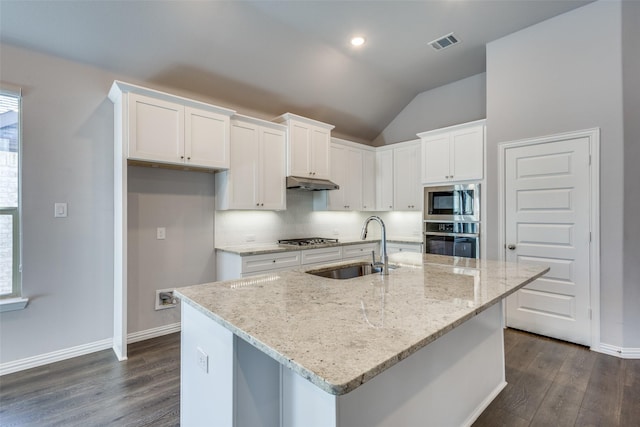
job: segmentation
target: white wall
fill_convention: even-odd
[[[486,118],[486,74],[482,73],[419,94],[409,103],[371,144],[377,146],[415,139],[417,133]]]
[[[640,42],[640,2],[627,1],[622,3],[622,43],[623,65],[624,133],[625,144],[624,149],[624,188],[625,192],[624,211],[624,348],[640,348],[640,213],[640,142]]]
[[[601,341],[608,344],[623,346],[623,232],[624,154],[621,41],[621,7],[618,1],[598,1],[487,44],[487,190],[484,197],[488,208],[488,230],[497,230],[498,143],[532,137],[596,127],[601,129]],[[488,232],[488,255],[495,258],[500,250],[496,232]]]
[[[113,335],[113,162],[114,118],[113,105],[106,96],[114,78],[139,84],[143,83],[102,70],[31,51],[3,44],[0,48],[0,77],[2,81],[23,88],[22,183],[23,213],[23,294],[30,299],[27,309],[0,314],[0,364],[108,339]],[[131,168],[132,177],[131,213],[139,217],[130,230],[133,246],[130,254],[145,270],[133,269],[130,284],[129,333],[175,322],[179,318],[176,310],[154,311],[151,290],[213,278],[213,178],[211,174]],[[147,232],[156,222],[167,226],[167,240],[160,244]],[[68,202],[68,218],[53,219],[53,202]],[[188,271],[178,277],[173,268],[182,264]],[[179,224],[189,224],[181,236],[175,233]]]
[[[130,333],[154,328],[181,321],[179,307],[155,311],[156,290],[178,287],[215,281],[214,216],[214,174],[128,166],[128,173],[128,329]],[[166,237],[163,241],[156,238],[157,227],[166,227]]]
[[[344,240],[359,240],[362,225],[369,215],[378,215],[384,220],[387,230],[388,238],[406,238],[421,239],[421,212],[330,212],[313,210],[313,192],[287,190],[287,211],[217,211],[215,223],[216,246],[256,245],[276,243],[278,239],[308,237],[314,236]],[[370,238],[379,238],[379,228],[371,225]],[[247,242],[247,236],[253,236],[255,242]]]

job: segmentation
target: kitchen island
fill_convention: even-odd
[[[329,279],[306,273],[307,269],[280,272],[243,279],[192,286],[175,290],[182,303],[181,394],[181,426],[385,426],[416,425],[457,426],[470,424],[505,385],[502,331],[502,299],[546,273],[548,268],[536,265],[406,253],[392,255],[389,261],[399,266],[387,276],[373,274],[346,280]]]

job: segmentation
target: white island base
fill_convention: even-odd
[[[435,426],[439,427],[471,425],[474,421],[505,386],[502,305],[502,301],[478,314],[347,394],[335,395],[326,392],[292,370],[241,339],[203,313],[183,301],[182,306],[181,382],[181,426],[186,427],[194,426],[275,427],[312,427]]]

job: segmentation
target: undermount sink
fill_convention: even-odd
[[[383,267],[379,266],[375,266],[370,263],[360,263],[345,266],[335,267],[306,271],[306,273],[322,277],[341,280],[354,278],[376,273],[381,273]],[[393,268],[393,265],[388,267]]]

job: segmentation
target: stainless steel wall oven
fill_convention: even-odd
[[[455,184],[446,186],[424,187],[423,238],[425,253],[474,258],[480,258],[480,184]]]
[[[424,249],[425,253],[464,257],[471,258],[479,258],[480,252],[480,242],[479,223],[441,222],[424,221]]]

